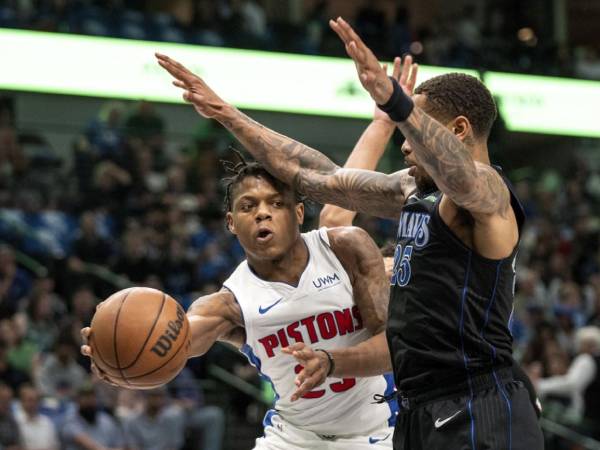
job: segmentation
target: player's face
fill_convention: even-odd
[[[230,231],[236,235],[246,254],[255,258],[269,260],[278,259],[285,255],[298,239],[299,233],[299,225],[303,222],[304,212],[304,207],[302,203],[296,203],[293,193],[289,190],[282,192],[277,191],[268,181],[260,177],[249,176],[243,179],[241,183],[234,189],[232,203],[232,212],[227,213],[227,221]]]

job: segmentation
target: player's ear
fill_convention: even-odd
[[[231,212],[227,212],[226,215],[226,221],[227,227],[230,232],[235,235],[237,235],[234,224],[233,219],[232,213]]]
[[[295,209],[297,220],[300,225],[303,224],[305,211],[304,204],[301,202],[296,204]]]
[[[468,137],[472,135],[472,129],[471,125],[469,121],[466,117],[461,115],[455,118],[452,122],[450,129],[461,141],[465,141]]]

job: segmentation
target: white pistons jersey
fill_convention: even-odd
[[[276,395],[275,405],[265,418],[265,426],[269,425],[273,414],[278,414],[288,422],[300,428],[326,436],[364,434],[395,421],[395,409],[386,403],[373,404],[373,394],[389,394],[393,392],[392,376],[341,379],[329,377],[323,384],[295,402],[289,400],[296,388],[294,380],[301,368],[292,356],[282,353],[281,349],[297,342],[303,342],[314,348],[332,349],[354,346],[372,337],[362,322],[359,310],[354,302],[352,286],[347,273],[330,247],[326,228],[302,234],[309,252],[309,259],[297,287],[280,282],[267,282],[257,277],[251,270],[246,261],[242,262],[224,284],[235,296],[242,310],[247,339],[242,350],[251,362],[273,385]]]

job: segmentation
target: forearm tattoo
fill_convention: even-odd
[[[220,121],[268,171],[281,180],[293,186],[309,198],[320,203],[330,203],[347,209],[366,213],[374,216],[397,218],[404,201],[402,190],[405,176],[397,174],[388,175],[366,170],[341,168],[320,152],[265,127],[235,109]]]
[[[412,114],[405,122],[399,123],[398,127],[409,141],[418,161],[432,178],[440,190],[459,206],[472,212],[486,214],[499,213],[504,215],[509,207],[509,192],[504,182],[500,176],[493,168],[483,164],[476,164],[469,150],[451,131],[416,107]]]

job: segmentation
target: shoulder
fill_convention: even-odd
[[[347,246],[352,246],[372,240],[367,232],[361,228],[354,226],[341,226],[327,229],[327,235],[329,239],[330,245],[335,252],[336,249],[351,253],[357,250],[354,246],[349,248]]]
[[[220,316],[239,326],[243,326],[242,314],[240,306],[233,293],[224,286],[222,289],[216,292],[200,297],[191,304],[187,312],[188,315],[215,316]]]

